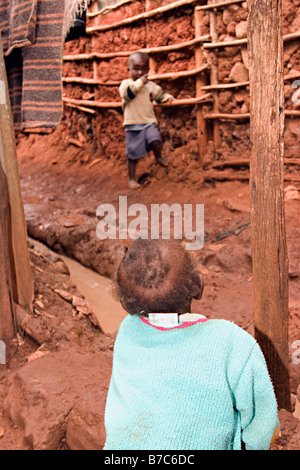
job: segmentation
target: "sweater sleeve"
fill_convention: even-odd
[[[234,393],[235,399],[235,406],[240,415],[241,429],[241,438],[245,445],[246,450],[269,450],[271,441],[273,436],[279,428],[277,405],[273,387],[268,372],[265,360],[261,350],[256,342],[250,356],[241,374]]]
[[[164,92],[160,86],[153,82],[151,82],[152,84],[152,98],[158,103],[164,103],[175,99],[172,95],[165,92]]]
[[[121,84],[119,88],[120,95],[123,101],[123,102],[127,103],[133,100],[141,89],[145,86],[142,80],[143,79],[137,79],[136,81],[124,80]]]

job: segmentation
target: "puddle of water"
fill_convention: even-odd
[[[33,239],[29,239],[32,245],[43,253],[47,253],[62,259],[68,268],[70,273],[70,280],[76,285],[78,289],[90,306],[95,314],[104,333],[113,337],[118,330],[121,322],[127,314],[125,310],[121,306],[120,302],[115,299],[113,293],[113,282],[109,279],[100,275],[94,271],[81,265],[80,263],[72,259],[53,252],[47,247],[41,243]]]

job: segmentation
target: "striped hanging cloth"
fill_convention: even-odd
[[[2,36],[4,53],[6,57],[6,68],[15,128],[20,130],[38,128],[56,128],[60,121],[63,107],[62,96],[62,59],[64,39],[72,25],[78,12],[87,8],[87,0],[0,0],[0,28]]]

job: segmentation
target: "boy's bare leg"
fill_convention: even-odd
[[[168,165],[168,161],[166,158],[162,158],[161,151],[162,153],[162,145],[161,141],[157,140],[151,142],[151,148],[154,154],[156,161],[156,162],[165,167]]]
[[[130,189],[136,189],[140,187],[136,180],[136,169],[137,161],[135,160],[128,159],[128,167],[129,181],[129,185]]]

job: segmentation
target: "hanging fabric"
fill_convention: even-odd
[[[60,121],[63,107],[62,96],[62,64],[63,46],[66,35],[76,20],[76,15],[87,7],[87,0],[0,0],[0,7],[1,18],[0,27],[3,40],[3,46],[6,62],[7,74],[14,122],[15,128],[20,130],[36,128],[56,128]]]

